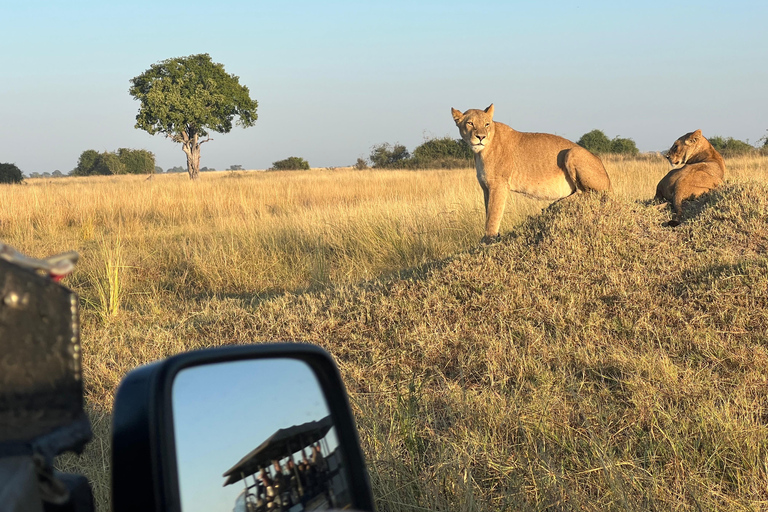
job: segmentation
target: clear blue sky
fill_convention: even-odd
[[[265,359],[229,362],[189,368],[178,373],[173,385],[172,398],[181,503],[184,512],[231,512],[238,494],[245,488],[242,481],[225,487],[223,474],[279,429],[319,420],[330,414],[318,381],[306,363],[289,359]],[[326,437],[331,451],[338,445],[333,428]]]
[[[186,164],[180,145],[133,128],[139,104],[128,95],[129,81],[158,60],[207,52],[240,80],[259,103],[257,125],[248,129],[236,128],[203,145],[201,165],[221,169],[237,163],[246,168],[264,168],[287,156],[301,156],[314,167],[348,165],[369,154],[372,144],[400,142],[411,150],[429,136],[458,136],[449,109],[483,108],[494,102],[496,119],[522,131],[552,132],[574,140],[595,127],[610,136],[632,137],[642,151],[666,149],[681,134],[699,128],[707,135],[731,136],[756,142],[768,128],[768,1],[639,2],[489,1],[483,2],[390,0],[386,2],[296,1],[147,2],[31,1],[3,2],[0,56],[0,162],[15,162],[24,172],[71,171],[83,150],[115,151],[119,146],[152,150],[162,168]]]

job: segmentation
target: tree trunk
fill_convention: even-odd
[[[191,180],[197,180],[199,177],[200,151],[200,143],[198,143],[198,134],[195,134],[190,138],[185,137],[186,140],[182,143],[182,148],[187,157],[187,168]]]

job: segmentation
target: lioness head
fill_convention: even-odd
[[[711,145],[703,136],[701,130],[697,130],[693,132],[688,133],[677,139],[670,149],[667,153],[666,157],[674,168],[675,167],[686,164],[691,157],[707,149]]]
[[[452,115],[463,139],[467,142],[475,153],[479,153],[487,147],[493,139],[494,131],[493,114],[494,110],[493,103],[484,110],[470,109],[463,113],[452,107]]]

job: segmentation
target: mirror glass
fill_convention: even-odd
[[[346,468],[328,406],[314,372],[305,362],[288,358],[267,358],[216,363],[186,368],[178,373],[172,386],[172,405],[181,507],[183,512],[240,512],[324,510],[351,506]]]

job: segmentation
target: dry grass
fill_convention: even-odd
[[[614,201],[595,196],[566,201],[515,227],[547,204],[513,197],[501,232],[514,231],[497,246],[477,248],[482,231],[482,199],[472,171],[314,171],[306,173],[214,173],[193,184],[181,176],[30,180],[29,185],[0,187],[0,239],[36,257],[75,248],[83,258],[69,284],[81,295],[87,398],[98,436],[82,459],[66,458],[62,464],[85,472],[93,479],[100,504],[106,511],[107,419],[115,387],[126,371],[148,361],[196,347],[286,339],[321,343],[336,357],[351,392],[380,510],[667,510],[762,509],[768,506],[766,407],[767,258],[768,187],[746,181],[764,182],[768,159],[728,159],[731,185],[690,206],[693,219],[674,231],[660,226],[670,213],[645,206],[668,167],[660,157],[605,160],[615,186]]]

